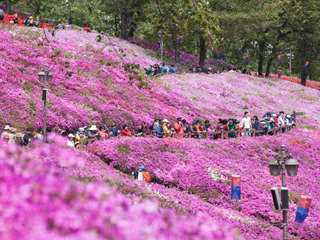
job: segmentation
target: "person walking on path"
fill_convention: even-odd
[[[178,138],[182,138],[184,133],[184,128],[182,123],[182,119],[179,117],[178,116],[177,120],[174,125],[175,133],[180,135],[175,136]]]

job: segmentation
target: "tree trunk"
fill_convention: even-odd
[[[199,64],[202,69],[203,67],[205,62],[206,56],[206,44],[205,40],[201,34],[200,39],[200,53]]]
[[[131,38],[133,38],[134,37],[134,33],[137,27],[136,23],[132,22],[129,33],[128,32],[128,37]]]
[[[308,76],[307,71],[308,70],[304,70],[301,76],[301,84],[304,86],[306,86],[307,74]]]
[[[276,61],[275,66],[275,72],[273,73],[278,74],[278,61]]]
[[[126,39],[127,37],[127,33],[129,18],[129,13],[125,10],[127,9],[124,9],[121,14],[121,37],[122,39]]]
[[[6,14],[11,14],[11,0],[5,0],[5,10]]]
[[[175,42],[175,61],[178,62],[180,61],[179,52],[179,45],[180,43]]]
[[[263,57],[260,57],[258,64],[258,72],[259,76],[263,76],[263,64],[264,60]]]
[[[270,69],[272,64],[273,58],[271,57],[268,61],[267,63],[266,74],[265,76],[268,77],[270,73]]]

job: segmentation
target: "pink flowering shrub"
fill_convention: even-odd
[[[287,180],[290,193],[289,223],[293,223],[300,194],[310,195],[313,199],[309,214],[302,228],[289,225],[289,234],[292,239],[319,239],[319,180],[320,138],[319,131],[296,129],[288,134],[229,140],[160,139],[144,138],[118,139],[96,142],[84,150],[66,149],[66,139],[56,136],[49,136],[50,145],[36,142],[28,149],[0,143],[1,175],[0,187],[3,193],[0,197],[1,219],[0,239],[9,239],[192,239],[235,239],[234,235],[244,239],[281,239],[281,231],[275,224],[281,221],[281,214],[273,209],[270,187],[280,186],[280,178],[270,176],[267,166],[270,160],[282,144],[286,145],[300,164],[298,176]],[[42,126],[42,113],[41,90],[44,84],[39,82],[37,72],[47,64],[54,75],[53,81],[49,84],[48,125],[72,129],[92,123],[128,123],[131,128],[142,122],[150,126],[155,116],[172,120],[178,116],[186,119],[189,123],[195,118],[214,120],[219,118],[240,117],[246,110],[261,117],[267,111],[305,112],[304,116],[298,117],[298,126],[313,129],[318,129],[320,92],[296,84],[229,73],[212,75],[194,74],[174,74],[151,79],[145,76],[142,69],[127,70],[135,64],[145,67],[160,61],[145,54],[144,49],[113,37],[111,45],[105,37],[98,43],[96,33],[83,33],[76,31],[57,31],[55,36],[29,28],[1,27],[0,34],[0,124],[10,123],[19,127],[30,126]],[[143,165],[152,173],[153,183],[147,185],[134,180],[117,169],[125,171]],[[242,187],[242,199],[238,202],[230,200],[230,177],[233,173],[241,175]],[[192,59],[192,56],[185,56],[185,60]]]
[[[267,111],[289,110],[306,111],[305,122],[314,126],[318,121],[317,111],[318,105],[314,105],[319,99],[319,92],[294,84],[245,76],[236,74],[226,74],[206,76],[197,74],[186,74],[166,75],[158,79],[149,79],[142,68],[160,61],[146,55],[143,49],[126,41],[112,38],[112,46],[105,36],[98,43],[96,33],[83,33],[76,31],[57,31],[53,37],[49,32],[45,35],[37,29],[6,27],[1,27],[0,32],[0,82],[3,86],[0,90],[0,121],[1,125],[8,123],[21,127],[28,126],[42,126],[43,106],[41,99],[43,83],[39,82],[37,72],[43,69],[46,63],[54,75],[52,83],[48,84],[49,91],[48,102],[48,123],[49,127],[59,126],[63,128],[73,129],[93,123],[102,123],[109,124],[114,121],[118,124],[126,123],[130,126],[136,126],[138,122],[150,125],[155,117],[174,119],[178,116],[184,118],[190,123],[195,117],[206,118],[214,120],[220,117],[241,116],[244,110],[248,110],[252,113],[261,114]],[[141,68],[134,70],[135,74],[127,70],[129,64],[139,64]]]
[[[114,121],[118,123],[126,122],[130,125],[134,125],[138,122],[143,122],[151,124],[155,116],[173,118],[177,115],[190,119],[190,115],[200,115],[201,111],[193,103],[182,97],[169,91],[165,87],[154,82],[145,76],[143,69],[137,69],[135,75],[125,70],[125,64],[138,64],[142,67],[146,67],[150,64],[159,61],[144,55],[142,49],[127,42],[114,39],[115,46],[111,46],[105,37],[101,42],[97,42],[95,34],[82,33],[77,31],[56,32],[55,38],[48,33],[46,37],[36,29],[14,28],[10,30],[2,27],[0,37],[0,81],[3,86],[0,91],[0,122],[15,124],[21,126],[25,125],[42,126],[42,119],[43,105],[41,98],[43,83],[39,82],[37,72],[43,69],[46,63],[54,75],[52,83],[47,84],[49,88],[48,105],[48,125],[52,127],[58,125],[64,128],[76,128],[87,124],[104,122],[109,124]],[[49,38],[49,43],[44,39]],[[120,54],[124,61],[120,59]]]
[[[240,118],[246,110],[251,116],[256,115],[260,118],[267,112],[271,111],[277,113],[282,110],[290,115],[293,111],[300,112],[304,112],[305,116],[298,116],[298,123],[310,126],[310,127],[319,129],[320,120],[319,116],[320,108],[319,104],[316,103],[320,101],[320,91],[304,87],[300,85],[275,79],[269,79],[254,77],[250,77],[246,75],[235,73],[226,73],[222,74],[208,75],[200,74],[186,74],[165,76],[161,78],[165,83],[170,84],[174,83],[174,87],[170,89],[177,94],[181,94],[189,100],[192,101],[204,111],[210,115],[209,119],[226,118],[233,117]]]
[[[300,164],[298,176],[294,178],[288,177],[287,182],[290,193],[289,223],[294,223],[295,213],[300,195],[310,195],[313,199],[309,215],[304,224],[311,229],[289,226],[289,231],[293,235],[309,239],[318,238],[317,231],[320,227],[318,220],[318,209],[320,205],[318,177],[319,171],[319,156],[320,137],[319,132],[296,130],[292,132],[275,137],[267,136],[253,138],[249,137],[232,140],[222,140],[214,141],[186,139],[123,139],[98,142],[88,147],[95,150],[97,155],[112,166],[120,169],[133,168],[143,165],[151,172],[155,182],[179,189],[188,193],[195,194],[205,201],[217,207],[229,210],[236,210],[253,221],[261,222],[262,225],[268,226],[281,221],[281,213],[274,210],[270,192],[270,188],[280,186],[282,181],[277,177],[272,177],[268,170],[268,162],[276,153],[282,144],[286,145]],[[242,198],[239,203],[230,200],[230,178],[231,174],[240,174],[242,183]],[[267,240],[266,234],[271,234],[268,230],[265,234],[263,229],[261,233]],[[250,231],[248,226],[240,230],[244,232]]]
[[[189,70],[190,68],[194,68],[199,62],[199,58],[191,54],[186,53],[182,51],[179,52],[180,57],[179,61],[175,63],[175,68],[179,69],[178,70],[178,71],[185,70]],[[214,72],[220,71],[220,73],[223,69],[227,70],[228,68],[232,69],[236,68],[235,66],[226,62],[222,59],[207,59],[205,62],[205,66],[209,68],[210,66]],[[155,43],[151,43],[143,40],[135,39],[128,39],[129,42],[137,45],[149,50],[154,53],[158,52],[158,54],[160,50],[159,48],[159,44]],[[168,61],[173,61],[175,57],[175,53],[174,50],[170,49],[164,49],[164,56],[168,58],[170,60]]]
[[[227,224],[215,222],[204,214],[197,216],[181,216],[168,209],[160,210],[157,201],[149,200],[136,203],[113,188],[107,186],[101,182],[92,182],[85,185],[74,181],[61,171],[58,163],[69,162],[67,151],[60,147],[60,151],[66,152],[54,158],[58,145],[37,146],[30,151],[22,149],[14,145],[7,145],[1,142],[3,146],[0,150],[1,179],[0,186],[2,193],[0,197],[1,219],[0,239],[7,239],[185,239],[236,239]],[[47,164],[55,161],[57,165]],[[38,159],[43,161],[34,161]]]

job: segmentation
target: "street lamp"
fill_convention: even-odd
[[[47,112],[46,114],[47,106],[47,97],[48,93],[47,84],[48,81],[51,82],[53,78],[53,74],[48,70],[47,65],[45,65],[45,69],[42,71],[38,72],[39,81],[42,82],[44,82],[44,86],[42,95],[42,99],[44,103],[44,107],[43,124],[43,136],[45,141],[46,141],[47,131],[46,132],[47,118]]]
[[[286,166],[287,174],[292,177],[295,177],[297,174],[298,169],[299,165],[298,161],[295,159],[293,159],[291,154],[289,154],[289,158],[290,157],[286,162],[285,164]]]
[[[286,240],[288,239],[287,221],[288,207],[288,189],[286,186],[286,177],[285,170],[289,176],[295,177],[297,174],[298,169],[299,165],[298,161],[292,158],[292,154],[291,153],[287,154],[284,145],[282,145],[281,147],[281,151],[278,155],[277,153],[276,159],[272,159],[269,163],[269,167],[271,175],[275,176],[279,176],[281,171],[282,177],[281,200],[281,207],[283,214],[283,239]],[[273,196],[275,195],[274,191],[275,191],[273,187],[271,191],[271,193],[272,191],[274,202],[277,198]],[[280,204],[275,202],[275,206]]]
[[[164,32],[165,31],[161,30],[158,32],[158,34],[160,38],[160,49],[161,53],[160,51],[161,57],[161,63],[163,67],[163,42]]]

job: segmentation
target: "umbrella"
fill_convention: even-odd
[[[266,118],[269,113],[271,116],[276,113],[272,112],[268,112],[264,114],[263,117],[264,118]]]

